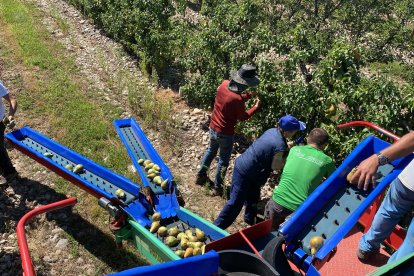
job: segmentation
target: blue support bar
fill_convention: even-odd
[[[207,254],[192,257],[155,265],[132,268],[121,272],[115,273],[109,275],[116,276],[139,276],[169,275],[192,276],[202,276],[213,275],[218,272],[219,264],[219,255],[214,251],[210,251],[206,253]]]

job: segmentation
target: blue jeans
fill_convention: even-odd
[[[237,162],[233,173],[231,189],[230,198],[226,203],[216,220],[212,223],[222,229],[225,229],[231,225],[237,217],[242,209],[243,205],[245,205],[245,210],[244,219],[247,223],[251,223],[257,214],[257,209],[256,205],[260,198],[260,186],[253,180],[241,174],[237,169]]]
[[[388,263],[389,263],[404,257],[414,252],[414,218],[413,218],[407,231],[407,234],[403,242],[396,252],[395,251],[388,261]]]
[[[199,176],[203,176],[207,175],[207,172],[210,167],[211,163],[217,154],[219,149],[219,160],[217,168],[216,173],[214,184],[218,188],[223,186],[223,180],[226,174],[233,146],[234,136],[221,134],[217,132],[210,128],[210,139],[209,146],[202,159],[200,165],[200,169],[197,174]]]
[[[389,189],[381,205],[374,218],[371,226],[367,233],[362,236],[359,242],[359,248],[363,251],[368,252],[377,251],[380,247],[380,243],[384,241],[390,235],[397,224],[400,220],[410,209],[414,203],[414,192],[405,187],[397,177],[391,184]],[[412,222],[406,240],[408,239],[407,243],[413,245],[414,229],[413,223]],[[405,252],[406,245],[400,250]],[[411,239],[409,237],[411,233]]]

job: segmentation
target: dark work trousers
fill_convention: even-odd
[[[11,162],[4,144],[4,137],[5,127],[4,123],[0,120],[0,173],[4,176],[6,176],[12,173],[16,172],[16,171]]]
[[[279,228],[280,224],[282,224],[289,215],[293,213],[294,212],[282,206],[277,203],[271,198],[270,198],[265,207],[264,217],[267,219],[272,218],[272,231],[276,230]]]
[[[241,174],[237,169],[237,167],[235,167],[233,172],[231,189],[230,194],[230,198],[225,205],[220,213],[218,217],[214,222],[215,225],[222,229],[225,229],[231,225],[235,220],[239,214],[244,204],[245,208],[244,220],[248,223],[252,223],[257,214],[257,204],[259,200],[260,196],[260,190],[261,184],[256,181]]]

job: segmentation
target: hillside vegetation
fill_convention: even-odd
[[[409,0],[316,1],[286,0],[212,0],[193,2],[178,0],[174,2],[167,0],[66,0],[77,6],[109,35],[120,42],[140,59],[141,67],[149,75],[161,74],[166,67],[178,67],[181,76],[180,90],[190,103],[211,108],[216,88],[223,79],[228,78],[230,71],[236,69],[243,63],[252,63],[257,65],[262,82],[258,88],[263,104],[262,111],[251,120],[241,125],[239,130],[248,136],[255,137],[273,125],[278,117],[287,113],[294,114],[308,123],[309,129],[321,126],[329,130],[334,138],[330,150],[340,161],[367,133],[348,133],[344,135],[336,133],[334,127],[339,123],[355,120],[371,121],[400,135],[405,132],[400,122],[404,120],[413,125],[413,105],[414,3]]]

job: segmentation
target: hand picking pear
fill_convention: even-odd
[[[351,183],[351,181],[353,177],[353,176],[355,173],[357,169],[357,167],[356,167],[352,169],[348,174],[346,178],[349,183]]]

